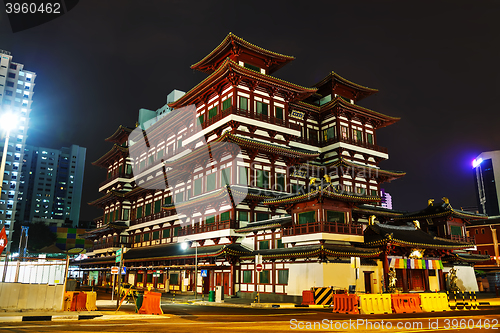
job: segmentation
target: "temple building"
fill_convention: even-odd
[[[446,290],[446,271],[458,262],[467,262],[461,276],[467,277],[472,269],[470,262],[482,258],[469,256],[467,250],[474,246],[473,241],[465,236],[464,221],[483,216],[453,210],[449,203],[429,208],[439,210],[428,214],[424,211],[412,214],[381,207],[381,184],[403,177],[405,172],[380,169],[379,162],[389,159],[387,149],[378,145],[377,130],[395,123],[400,119],[362,107],[357,103],[378,91],[349,81],[333,71],[312,87],[301,86],[278,78],[273,74],[295,58],[258,47],[230,33],[214,50],[190,67],[207,74],[206,78],[186,93],[174,90],[167,99],[167,104],[156,111],[141,109],[136,126],[120,126],[107,140],[113,147],[93,164],[106,170],[107,177],[100,186],[101,197],[89,203],[103,209],[103,215],[96,219],[97,227],[85,236],[96,244],[81,265],[88,276],[100,283],[111,282],[110,267],[115,265],[115,250],[125,245],[124,264],[127,268],[126,281],[140,288],[150,287],[165,291],[206,293],[218,286],[224,286],[224,293],[231,296],[254,297],[256,292],[271,300],[297,300],[305,289],[327,286],[376,294],[387,288],[386,274],[391,266],[397,269],[401,291]],[[477,286],[464,284],[464,288],[477,290]],[[182,250],[181,243],[191,244],[187,250]]]

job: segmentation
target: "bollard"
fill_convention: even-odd
[[[474,308],[472,309],[477,310],[478,310],[478,305],[476,292],[474,290]]]
[[[175,300],[175,290],[173,290],[173,295],[172,302],[176,301]]]

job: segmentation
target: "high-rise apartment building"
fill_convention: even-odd
[[[77,145],[62,148],[58,150],[54,149],[26,145],[24,152],[24,167],[21,173],[18,200],[18,209],[16,213],[16,220],[28,222],[35,220],[71,220],[74,226],[78,225],[80,211],[86,149]]]
[[[17,115],[18,122],[15,128],[10,131],[10,135],[7,152],[5,169],[0,200],[0,227],[5,226],[10,245],[11,236],[14,226],[20,174],[23,163],[22,155],[24,150],[29,124],[29,116],[31,111],[33,92],[35,84],[36,73],[25,70],[23,64],[12,62],[13,58],[9,51],[0,50],[0,114],[11,112]],[[5,141],[5,134],[3,133],[0,142],[0,157],[2,153]],[[10,250],[9,244],[6,250]]]
[[[500,175],[500,150],[497,151],[483,152],[477,158],[473,160],[474,179],[475,185],[476,195],[478,203],[479,212],[490,216],[496,216],[500,215],[500,202],[499,198],[500,188],[500,182],[496,181]]]

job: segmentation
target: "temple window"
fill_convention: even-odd
[[[170,238],[170,229],[164,229],[163,232],[163,238]]]
[[[256,170],[256,187],[264,188],[268,188],[269,186],[269,172],[264,170]]]
[[[147,216],[151,215],[151,203],[149,203],[145,205],[145,216]]]
[[[331,140],[332,138],[333,140],[335,136],[334,127],[329,127],[331,128],[324,129],[323,132],[323,139],[325,142]]]
[[[252,283],[252,277],[253,271],[251,270],[245,270],[243,271],[242,272],[242,283]]]
[[[257,101],[256,104],[256,113],[264,116],[268,116],[268,104],[267,104]]]
[[[229,98],[225,100],[222,103],[222,110],[225,110],[231,107],[232,106],[231,99],[232,98]]]
[[[259,273],[259,283],[264,284],[269,284],[270,282],[270,271],[268,270],[264,270]]]
[[[240,166],[239,169],[239,184],[242,185],[248,185],[248,168],[246,167]]]
[[[202,192],[202,180],[201,178],[194,180],[194,195],[200,195]]]
[[[184,192],[180,192],[176,194],[175,198],[175,202],[178,203],[183,202],[184,200]]]
[[[285,248],[285,247],[281,239],[277,239],[276,244],[276,248]]]
[[[264,221],[269,219],[269,214],[265,213],[258,213],[260,212],[256,213],[256,221]]]
[[[368,133],[366,134],[367,136],[367,141],[369,144],[373,144],[373,134]]]
[[[222,222],[231,220],[230,219],[230,211],[227,211],[220,214],[220,221]]]
[[[214,173],[207,175],[206,180],[206,191],[209,192],[215,190],[216,186],[216,174]]]
[[[354,129],[353,130],[353,140],[357,142],[362,142],[362,132],[358,130]]]
[[[208,118],[209,120],[216,116],[217,114],[217,106],[212,108],[208,111]]]
[[[225,186],[230,184],[231,176],[230,168],[228,167],[221,170],[221,187]]]
[[[255,71],[259,72],[261,71],[260,67],[255,66],[247,63],[244,63],[244,67]]]
[[[152,234],[152,239],[154,240],[158,240],[160,236],[160,232],[158,229],[156,232],[155,230]]]
[[[141,218],[142,216],[142,211],[143,207],[141,206],[142,207],[137,207],[137,213],[136,211],[137,218]]]
[[[276,190],[284,192],[286,188],[285,185],[285,174],[281,173],[277,173],[276,176]]]
[[[303,224],[312,223],[316,222],[316,211],[310,211],[308,212],[300,213],[298,214],[299,220],[299,224]]]
[[[248,98],[240,96],[239,99],[239,108],[242,110],[248,110]]]
[[[278,284],[282,284],[284,285],[288,284],[288,282],[289,270],[287,269],[285,270],[278,270]]]
[[[241,211],[237,214],[239,214],[239,221],[248,222],[248,212],[244,211]]]
[[[347,140],[348,138],[348,128],[345,126],[341,126],[341,135],[342,139],[343,139]]]
[[[216,223],[215,222],[215,215],[211,215],[213,216],[207,216],[205,220],[205,224],[207,225]]]
[[[160,212],[161,210],[161,199],[160,199],[154,202],[154,212],[155,214]]]
[[[269,240],[265,240],[263,241],[259,241],[259,250],[269,249]]]
[[[327,222],[345,223],[345,213],[343,212],[331,211],[327,211]]]
[[[277,107],[275,107],[275,116],[278,120],[279,119],[283,120],[283,108]]]
[[[454,225],[450,226],[450,229],[451,235],[460,236],[462,235],[462,228],[459,226],[452,226]]]

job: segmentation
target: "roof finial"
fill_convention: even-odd
[[[434,199],[428,199],[428,206],[433,206]]]
[[[416,229],[420,229],[420,224],[418,220],[414,220],[413,223]]]
[[[376,216],[374,215],[370,215],[372,216],[369,216],[368,222],[370,222],[367,224],[371,225],[374,225]]]
[[[449,199],[447,197],[443,197],[442,200],[445,204],[449,204]]]

